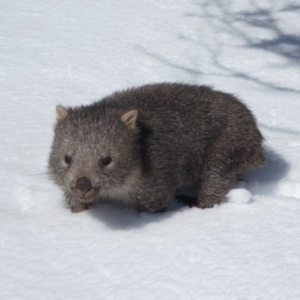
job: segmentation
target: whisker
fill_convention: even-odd
[[[49,175],[49,173],[38,173],[34,174],[30,174],[26,176],[36,176],[45,175]]]

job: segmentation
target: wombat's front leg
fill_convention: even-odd
[[[234,180],[234,178],[230,179],[231,178],[222,178],[219,174],[213,173],[201,184],[201,188],[199,192],[198,197],[195,202],[194,206],[204,209],[205,208],[210,208],[214,206],[216,204],[220,204],[221,201],[223,197],[227,192],[229,189],[231,184]]]
[[[136,208],[141,212],[145,211],[148,212],[152,213],[163,212],[166,208],[172,199],[173,193],[173,192],[166,189],[159,190],[159,189],[152,188],[148,193],[143,192],[145,193],[140,194],[137,198]]]
[[[68,194],[67,196],[66,194],[66,201],[72,212],[75,213],[81,212],[87,209],[88,209],[89,205],[85,203],[83,203],[77,200],[72,194]]]
[[[161,199],[154,196],[155,197],[151,197],[147,196],[149,197],[142,197],[144,198],[140,200],[136,206],[136,209],[140,212],[148,212],[152,213],[163,212],[166,208],[165,201],[161,201]]]

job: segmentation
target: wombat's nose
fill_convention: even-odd
[[[75,186],[78,191],[84,195],[91,189],[92,189],[92,185],[90,180],[86,177],[81,177],[77,179],[76,184]]]

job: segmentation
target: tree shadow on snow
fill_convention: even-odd
[[[281,19],[282,17],[288,18],[290,13],[299,14],[300,18],[300,4],[283,4],[281,8],[276,10],[273,6],[267,9],[262,9],[259,0],[252,0],[251,7],[246,8],[242,11],[238,11],[232,10],[230,5],[226,2],[219,1],[213,2],[207,0],[198,4],[205,14],[207,22],[217,30],[220,31],[220,24],[222,24],[223,28],[232,35],[246,42],[244,46],[251,48],[261,48],[267,51],[281,55],[291,60],[293,63],[300,64],[300,38],[298,34],[289,33],[282,25],[277,13],[282,13]],[[265,30],[271,34],[265,36],[258,41],[257,37],[245,30],[241,24],[260,30]],[[213,7],[217,7],[221,13],[216,15],[211,9]],[[185,16],[191,16],[189,14]]]
[[[246,5],[244,10],[236,11],[227,1],[195,1],[196,6],[192,5],[191,11],[184,13],[182,17],[186,19],[189,25],[189,21],[193,27],[195,23],[192,19],[198,18],[205,21],[209,27],[220,41],[220,47],[214,47],[202,37],[202,32],[200,29],[198,34],[191,35],[190,32],[183,29],[177,36],[179,45],[183,41],[187,41],[198,46],[204,47],[210,55],[210,58],[204,57],[209,61],[218,69],[225,71],[226,76],[234,76],[244,78],[266,87],[277,90],[284,91],[298,92],[298,88],[279,86],[275,83],[261,78],[254,73],[245,71],[239,67],[229,66],[226,63],[227,59],[224,60],[223,56],[229,54],[222,51],[222,47],[226,48],[228,41],[221,42],[223,37],[220,33],[231,36],[234,40],[238,39],[241,45],[236,47],[245,48],[245,56],[247,50],[256,49],[262,49],[267,53],[279,55],[285,59],[285,65],[300,65],[300,39],[299,35],[289,31],[283,27],[281,19],[288,18],[290,13],[299,13],[300,19],[300,5],[296,4],[283,4],[281,8],[276,10],[273,6],[267,9],[262,9],[259,1],[255,0],[251,1],[251,7]],[[184,57],[188,57],[188,52],[183,57],[180,63],[165,54],[161,53],[158,49],[150,51],[141,46],[137,46],[138,50],[164,64],[180,70],[195,78],[195,82],[198,82],[199,76],[206,73],[197,64],[191,66],[188,59],[185,62]],[[260,38],[258,33],[265,34],[265,36]],[[252,34],[257,29],[258,35]],[[276,14],[281,13],[281,18]]]
[[[253,12],[247,12],[241,13],[241,19],[246,23],[255,27],[271,30],[273,33],[273,37],[259,42],[255,42],[249,38],[247,39],[250,47],[257,48],[263,48],[263,49],[283,56],[291,60],[295,63],[299,64],[300,52],[300,40],[299,36],[294,35],[283,32],[278,23],[278,19],[277,21],[269,10],[264,10],[258,9]],[[300,6],[297,7],[293,6],[286,6],[281,12],[292,12],[299,11],[299,18],[300,16]]]

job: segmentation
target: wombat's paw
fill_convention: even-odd
[[[77,204],[70,207],[72,212],[74,213],[78,213],[88,209],[88,205],[83,203],[77,203]]]
[[[176,198],[177,201],[180,202],[184,203],[184,205],[186,205],[190,207],[192,207],[196,205],[196,200],[198,199],[194,198],[184,195],[178,195]]]
[[[211,203],[203,202],[199,202],[201,203],[196,203],[194,206],[202,209],[209,208],[215,207],[213,206],[216,204],[218,203]]]
[[[211,196],[213,197],[206,196],[208,197],[198,199],[195,203],[195,206],[202,209],[209,208],[213,208],[217,203],[217,205],[220,204],[221,198],[216,196]]]

